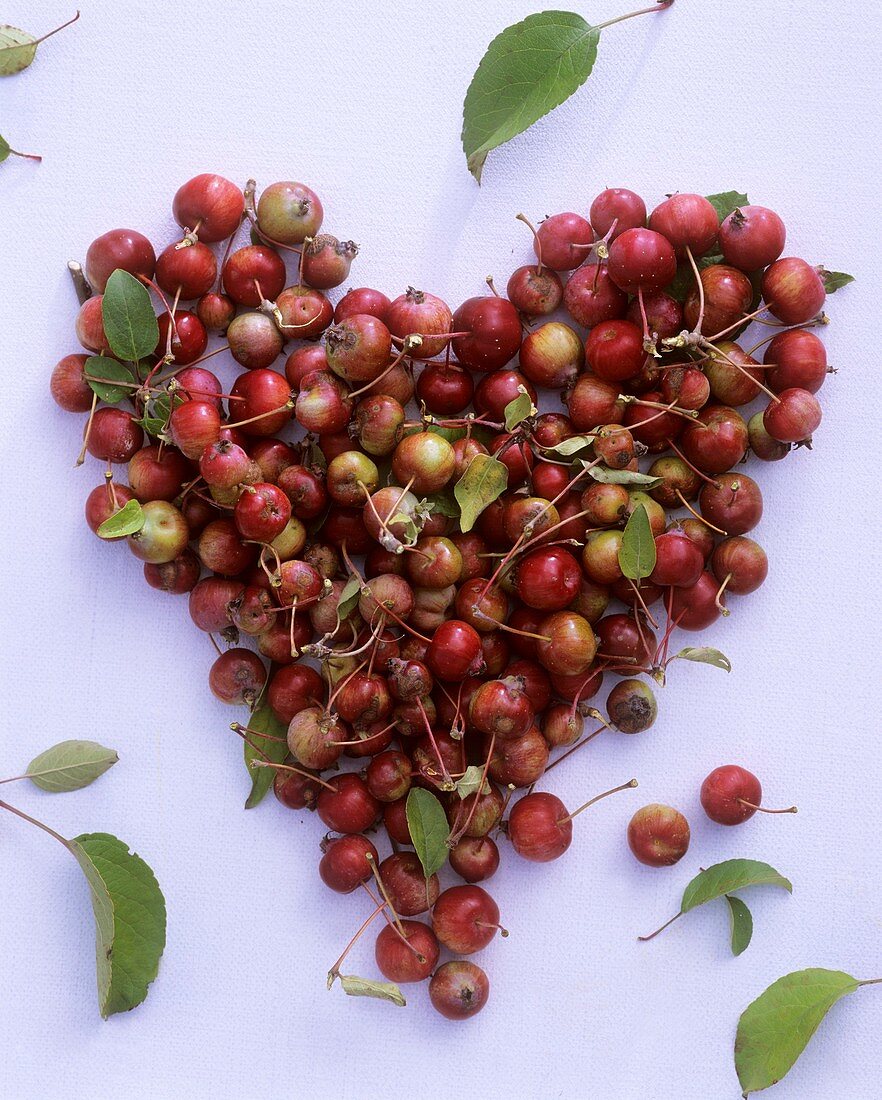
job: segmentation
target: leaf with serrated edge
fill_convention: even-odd
[[[844,996],[855,992],[862,983],[845,972],[815,968],[788,973],[773,983],[743,1011],[739,1020],[734,1047],[735,1066],[743,1096],[765,1089],[778,1082],[788,1073],[831,1008]]]
[[[792,893],[792,884],[771,866],[765,862],[745,859],[731,859],[714,865],[702,871],[692,879],[684,891],[681,903],[681,912],[686,913],[707,902],[746,887],[761,885],[773,885],[781,887]]]
[[[117,762],[119,758],[115,751],[107,748],[94,741],[84,740],[65,740],[53,746],[37,756],[29,763],[25,774],[37,786],[46,792],[59,793],[74,791],[88,786]]]
[[[832,294],[843,287],[854,281],[854,276],[841,272],[830,271],[823,269],[820,274],[827,294]]]
[[[504,419],[506,431],[511,432],[528,417],[534,414],[534,407],[530,398],[526,392],[522,392],[506,405],[504,411]]]
[[[508,471],[506,466],[492,455],[478,454],[471,461],[454,488],[454,495],[460,507],[461,515],[460,529],[464,534],[471,530],[479,515],[505,491],[508,480]]]
[[[406,1000],[398,986],[393,983],[361,978],[357,976],[340,974],[339,979],[344,992],[350,996],[369,997],[388,1001],[400,1007],[406,1006]]]
[[[95,355],[88,358],[83,369],[83,375],[92,390],[102,400],[109,404],[115,404],[134,392],[130,387],[114,385],[113,382],[135,383],[135,377],[127,366],[110,357]],[[111,381],[98,381],[99,379]]]
[[[594,466],[584,460],[580,460],[592,479],[603,484],[613,484],[637,486],[643,489],[650,489],[662,484],[663,479],[636,471],[620,470],[613,470],[603,466]]]
[[[476,71],[466,94],[463,111],[462,143],[469,169],[479,183],[488,152],[524,131],[535,122],[570,97],[588,79],[596,58],[599,33],[576,13],[549,11],[532,15],[502,31],[490,44]]]
[[[144,525],[146,519],[140,502],[133,498],[100,524],[97,530],[98,536],[105,539],[115,539],[125,537],[138,532]]]
[[[283,763],[287,754],[287,743],[259,736],[259,734],[266,734],[284,739],[287,733],[287,726],[278,719],[269,704],[265,704],[249,716],[248,725],[250,730],[258,732],[246,734],[250,741],[263,751],[259,753],[247,740],[244,744],[244,757],[246,766],[252,778],[252,787],[245,804],[246,810],[255,807],[263,800],[274,780],[276,769],[268,767],[251,767],[251,761],[267,759],[276,763]]]
[[[726,893],[725,898],[727,905],[730,923],[730,938],[732,953],[737,957],[745,950],[751,941],[753,929],[753,920],[750,910],[740,898]]]
[[[686,647],[674,655],[673,659],[681,659],[693,662],[710,664],[731,673],[731,663],[724,653],[712,647]]]
[[[734,191],[729,191],[705,196],[714,208],[721,222],[738,207],[749,205],[748,195]]]
[[[628,520],[622,535],[622,539],[618,554],[619,567],[625,577],[635,581],[641,580],[649,576],[655,567],[657,554],[655,543],[646,507],[641,503],[634,510]]]
[[[439,800],[428,790],[414,787],[408,794],[406,804],[406,815],[408,827],[414,847],[427,878],[438,871],[445,862],[448,855],[447,840],[450,834],[448,820]]]
[[[96,949],[99,1007],[103,1017],[132,1009],[146,998],[149,984],[156,978],[166,939],[166,910],[164,898],[152,870],[136,853],[130,852],[126,844],[109,834],[94,833],[79,836],[68,842],[90,885],[96,928]]]
[[[158,323],[148,291],[134,276],[121,269],[116,269],[108,278],[102,301],[102,317],[104,329],[110,348],[118,358],[129,361],[136,361],[154,353],[159,339]]]

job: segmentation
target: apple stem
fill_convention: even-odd
[[[638,786],[638,781],[633,778],[627,782],[604,792],[590,799],[576,810],[559,820],[556,824],[560,825],[567,821],[571,821],[582,812],[597,802],[615,793]]]
[[[682,910],[674,916],[651,934],[644,936],[637,936],[638,940],[642,942],[646,942],[654,938],[676,921],[683,915]]]
[[[736,801],[756,811],[772,814],[788,814],[797,813],[799,809],[795,805],[787,808],[775,809],[768,808],[752,803],[745,799],[740,798]]]

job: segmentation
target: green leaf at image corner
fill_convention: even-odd
[[[288,753],[287,744],[284,740],[288,727],[278,719],[269,704],[266,703],[250,715],[248,722],[249,731],[257,731],[248,734],[249,740],[244,743],[244,760],[252,781],[251,789],[245,803],[245,809],[253,808],[260,804],[269,790],[276,774],[276,769],[269,767],[252,767],[253,760],[268,760],[275,763],[283,763]],[[282,741],[269,738],[282,738]],[[259,734],[268,735],[262,738]]]
[[[53,793],[69,792],[88,786],[115,764],[119,759],[115,750],[109,749],[94,741],[84,740],[65,740],[37,755],[28,765],[25,774],[40,789]]]
[[[574,12],[548,11],[536,14],[508,27],[492,40],[474,75],[464,100],[462,142],[469,170],[479,183],[488,152],[519,134],[567,99],[588,79],[596,59],[599,31]]]
[[[427,879],[444,865],[448,855],[447,840],[450,834],[450,829],[446,814],[439,800],[429,790],[415,787],[408,794],[406,804],[406,814],[408,827],[415,850]]]
[[[96,928],[96,951],[99,1009],[104,1018],[134,1008],[146,998],[150,983],[156,978],[166,939],[166,908],[164,898],[151,868],[125,844],[109,833],[82,834],[67,843],[89,882]]]
[[[111,349],[117,358],[128,361],[137,361],[154,353],[159,339],[158,323],[149,294],[145,286],[129,273],[119,268],[109,276],[102,300],[102,315],[104,330]]]
[[[816,968],[810,968],[785,975],[773,983],[743,1011],[739,1019],[734,1048],[734,1060],[743,1098],[776,1084],[787,1074],[803,1051],[830,1009],[843,997],[854,992],[864,984],[845,972]]]

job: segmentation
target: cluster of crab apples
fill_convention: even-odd
[[[605,189],[582,214],[557,213],[531,228],[535,259],[513,271],[503,297],[493,285],[453,309],[435,293],[411,288],[394,298],[370,288],[349,289],[334,302],[329,292],[347,283],[358,246],[324,232],[321,199],[303,183],[278,182],[257,193],[213,174],[183,184],[172,203],[181,232],[159,253],[140,232],[113,229],[88,247],[75,333],[86,352],[67,355],[52,372],[52,395],[63,409],[88,415],[83,449],[107,470],[86,501],[86,522],[102,538],[121,533],[154,588],[189,596],[189,617],[218,650],[208,680],[217,698],[272,717],[283,734],[234,722],[286,807],[314,809],[326,829],[318,873],[332,890],[369,896],[371,911],[355,939],[377,918],[376,965],[392,984],[427,981],[432,1005],[450,1019],[474,1015],[489,996],[488,976],[469,957],[440,962],[442,950],[471,957],[501,930],[498,906],[482,885],[498,871],[502,837],[516,857],[544,863],[570,848],[574,815],[546,787],[550,771],[599,734],[641,734],[657,720],[654,686],[673,659],[718,651],[668,652],[675,631],[702,632],[727,613],[726,600],[756,591],[767,576],[767,555],[751,536],[764,510],[756,470],[809,442],[822,417],[817,395],[828,373],[825,349],[813,328],[824,321],[825,285],[817,268],[784,253],[785,225],[772,210],[747,204],[724,214],[698,194],[673,194],[651,210],[629,189]],[[103,293],[117,270],[136,278],[158,313],[156,350],[105,377],[116,356]],[[636,858],[654,867],[677,862],[689,843],[689,823],[672,807],[651,804],[633,815],[626,836]],[[700,802],[712,820],[734,826],[761,809],[761,787],[750,771],[728,764],[705,779]],[[442,888],[437,872],[444,863],[461,882]],[[132,527],[112,528],[128,505]],[[741,335],[752,320],[753,347]]]

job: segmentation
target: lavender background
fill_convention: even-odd
[[[37,751],[62,738],[95,738],[118,749],[122,762],[90,791],[56,797],[10,785],[4,795],[67,834],[108,829],[128,841],[152,864],[169,900],[169,948],[146,1004],[104,1024],[95,1009],[92,917],[85,886],[74,862],[45,836],[4,814],[0,826],[0,1036],[2,1100],[162,1098],[475,1096],[696,1100],[739,1095],[730,1052],[739,1011],[777,976],[808,965],[841,968],[866,978],[882,975],[879,819],[879,487],[872,463],[878,431],[879,284],[880,9],[860,2],[680,0],[672,10],[609,30],[590,84],[532,132],[490,156],[480,190],[467,173],[458,143],[461,97],[486,44],[502,27],[536,8],[535,0],[377,4],[84,0],[81,22],[44,46],[29,72],[0,82],[0,130],[14,146],[44,154],[42,166],[12,159],[0,168],[3,399],[0,403],[5,650],[0,669],[4,711],[1,774],[16,774]],[[781,212],[789,228],[788,251],[858,275],[858,282],[829,301],[828,356],[839,372],[822,390],[825,419],[812,450],[760,470],[767,514],[756,533],[772,561],[768,584],[701,639],[730,655],[734,673],[685,664],[670,676],[655,729],[640,738],[603,738],[554,774],[554,788],[571,804],[636,774],[642,787],[585,815],[568,858],[543,868],[518,863],[509,850],[493,891],[512,934],[480,956],[493,981],[490,1006],[468,1026],[449,1025],[430,1010],[424,988],[412,989],[407,1011],[324,991],[324,974],[364,914],[358,900],[332,898],[315,875],[321,824],[273,803],[242,813],[247,784],[229,712],[206,693],[211,650],[186,617],[186,604],[145,588],[135,559],[95,540],[82,521],[82,499],[102,475],[94,460],[74,471],[82,424],[51,405],[46,387],[53,362],[75,348],[75,304],[63,264],[108,227],[133,225],[161,246],[174,237],[169,200],[180,182],[206,169],[244,180],[304,179],[323,196],[327,228],[362,244],[352,282],[396,293],[413,283],[457,301],[480,290],[489,271],[503,283],[530,247],[514,216],[584,208],[603,185],[631,186],[654,204],[666,192],[740,190]],[[870,988],[840,1004],[775,1098],[877,1098],[882,997]],[[758,889],[749,900],[757,924],[753,944],[739,960],[729,955],[724,905],[699,910],[650,945],[635,940],[675,910],[682,886],[700,866],[737,855],[766,859],[794,880],[794,896]],[[711,826],[696,803],[699,782],[712,767],[733,760],[761,775],[769,804],[800,804],[798,817],[756,819],[738,831]],[[655,872],[633,862],[623,828],[636,806],[658,799],[683,808],[693,825],[693,847],[677,869]],[[9,0],[2,17],[38,33],[71,16],[72,3]],[[599,21],[628,7],[611,1],[583,9]],[[374,973],[368,945],[352,959],[355,972]]]

